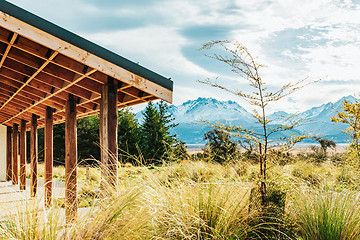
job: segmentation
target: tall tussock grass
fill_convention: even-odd
[[[141,175],[132,181],[120,181],[114,186],[103,181],[97,185],[101,190],[95,201],[92,201],[89,207],[79,209],[77,218],[72,222],[66,223],[64,210],[59,204],[55,204],[47,210],[39,200],[35,205],[36,198],[29,202],[25,203],[26,209],[20,206],[18,212],[11,216],[3,218],[0,222],[0,239],[102,239],[251,239],[250,236],[256,236],[259,227],[251,224],[251,218],[256,217],[256,212],[248,214],[248,189],[239,183],[213,182],[203,180],[182,182],[183,175],[172,181],[164,181],[162,173],[142,167]],[[214,168],[198,170],[205,173],[213,172]],[[193,172],[184,175],[193,176]],[[186,167],[184,171],[191,171]]]
[[[116,192],[106,190],[102,200],[97,204],[79,214],[80,215],[75,222],[71,224],[66,235],[67,239],[147,239],[151,238],[152,234],[151,228],[147,226],[152,217],[147,214],[147,208],[142,204],[140,196],[141,192],[141,188],[134,187],[129,189],[122,189],[122,191]],[[109,197],[105,196],[109,193]]]
[[[360,239],[360,193],[356,192],[346,191],[337,192],[324,189],[316,191],[303,192],[295,199],[290,211],[296,223],[300,239],[308,240],[313,239],[340,240],[351,240]]]
[[[179,239],[216,239],[220,240],[249,239],[268,239],[327,240],[360,239],[360,194],[355,187],[346,188],[349,181],[341,180],[341,189],[339,186],[340,167],[325,164],[305,166],[298,178],[294,176],[294,168],[297,172],[301,165],[276,166],[269,171],[268,192],[265,205],[259,204],[260,198],[255,193],[250,197],[256,183],[253,179],[255,165],[236,163],[221,165],[216,163],[183,161],[158,167],[148,167],[119,166],[118,182],[109,184],[103,179],[99,182],[101,174],[100,168],[93,168],[88,171],[84,168],[79,171],[79,202],[88,202],[78,209],[77,218],[72,222],[66,222],[65,211],[61,204],[54,204],[49,208],[45,208],[41,199],[32,199],[19,205],[17,212],[0,219],[0,239],[48,240],[93,239],[154,239],[158,240]],[[303,178],[312,170],[318,174],[320,181],[315,184],[308,184],[308,179]],[[331,183],[324,187],[323,182]],[[350,182],[355,186],[355,181]]]
[[[65,223],[64,217],[59,217],[63,215],[59,207],[53,207],[49,209],[44,208],[40,201],[32,200],[23,204],[19,203],[14,214],[0,220],[0,239],[19,239],[26,240],[49,239],[61,239],[59,235],[64,231],[63,227]]]
[[[181,185],[170,188],[164,187],[159,191],[155,192],[158,196],[154,198],[150,195],[149,202],[153,206],[153,210],[158,212],[156,219],[156,227],[158,231],[158,239],[244,239],[257,231],[257,226],[253,226],[249,225],[250,219],[256,215],[248,215],[248,202],[247,191],[236,187],[236,185],[219,185],[211,184],[207,184]]]

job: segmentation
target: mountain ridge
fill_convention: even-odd
[[[179,124],[177,127],[171,130],[171,134],[176,134],[180,140],[190,144],[199,144],[204,143],[203,137],[205,132],[212,129],[208,126],[203,124],[199,120],[203,119],[212,122],[216,122],[227,123],[231,125],[236,125],[248,128],[258,128],[252,115],[248,111],[235,101],[220,101],[214,98],[204,98],[200,97],[195,100],[189,100],[178,106],[170,105],[169,112],[175,117],[175,122]],[[303,125],[295,129],[295,131],[308,132],[315,132],[319,135],[332,140],[338,143],[343,143],[348,141],[349,137],[340,131],[348,127],[344,124],[331,122],[330,117],[334,116],[337,112],[341,111],[341,106],[344,99],[350,102],[357,100],[354,96],[349,95],[340,99],[334,103],[330,102],[317,106],[296,114],[297,117],[304,119],[311,119],[311,123]],[[267,117],[272,120],[272,124],[279,124],[283,123],[284,118],[289,117],[291,114],[284,111],[276,111]],[[136,118],[141,122],[142,111],[136,114]]]

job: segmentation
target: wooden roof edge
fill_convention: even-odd
[[[4,0],[0,0],[0,12],[2,12],[0,19],[0,25],[7,29],[56,51],[104,73],[160,98],[172,104],[172,98],[173,82],[170,80],[137,64],[83,38],[48,21],[39,17]]]

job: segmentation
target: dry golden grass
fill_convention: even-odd
[[[259,212],[255,209],[249,212],[249,194],[257,178],[258,165],[241,162],[223,165],[217,163],[184,161],[161,167],[150,168],[127,165],[119,168],[117,188],[106,188],[100,193],[101,172],[99,168],[90,168],[79,166],[78,171],[79,196],[81,209],[77,220],[69,225],[65,225],[63,208],[56,204],[48,210],[39,205],[33,204],[27,206],[27,212],[19,211],[17,215],[0,221],[0,236],[4,239],[265,239],[263,223],[256,221]],[[269,186],[274,184],[286,194],[287,198],[284,219],[280,221],[283,226],[281,231],[285,229],[288,239],[309,239],[310,232],[317,232],[315,239],[328,239],[321,229],[327,229],[324,222],[317,221],[318,217],[336,217],[338,225],[331,229],[346,231],[348,239],[357,239],[359,231],[357,227],[360,217],[360,208],[356,198],[358,191],[359,170],[345,164],[337,164],[326,162],[316,164],[305,161],[298,161],[284,166],[274,165],[269,166],[268,178]],[[59,180],[64,179],[64,167],[54,167],[54,173]],[[44,165],[39,163],[39,176],[43,171]],[[335,212],[327,212],[331,207]]]

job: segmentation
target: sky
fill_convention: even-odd
[[[227,66],[205,56],[210,52],[198,50],[206,43],[212,40],[236,40],[243,44],[258,61],[267,66],[259,71],[262,79],[271,89],[275,89],[289,82],[303,79],[308,77],[308,81],[322,80],[306,87],[274,104],[268,106],[270,112],[281,110],[289,112],[299,112],[329,102],[334,102],[346,95],[359,95],[360,91],[360,0],[225,0],[43,0],[8,0],[31,12],[73,32],[149,69],[173,80],[174,84],[173,104],[178,105],[188,100],[193,100],[199,97],[211,97],[221,100],[234,100],[247,109],[252,109],[246,102],[236,96],[198,82],[207,78],[214,79],[228,88],[251,91],[246,80],[233,74]],[[133,110],[139,110],[145,106],[138,106]]]

